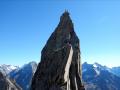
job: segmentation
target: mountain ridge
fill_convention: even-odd
[[[83,77],[83,80],[85,84],[85,86],[87,89],[86,90],[96,90],[96,88],[98,88],[99,87],[100,88],[100,86],[99,85],[96,85],[97,83],[93,82],[95,78],[99,76],[96,73],[95,69],[93,69],[93,68],[98,68],[99,73],[102,69],[103,71],[107,71],[107,72],[105,72],[105,73],[108,73],[110,75],[112,74],[113,77],[117,78],[119,80],[118,78],[120,78],[119,73],[118,73],[118,76],[114,74],[114,72],[111,72],[111,70],[108,70],[113,68],[109,68],[107,66],[102,65],[98,63],[96,64],[97,63],[89,64],[86,62],[82,64],[83,69],[82,69],[83,76],[87,73],[88,76],[91,77],[91,74],[93,76],[93,79],[90,80],[93,80],[93,81],[89,81],[89,79],[88,80],[86,80],[87,78],[86,77]],[[89,68],[91,68],[93,70],[93,73],[92,72],[88,73],[89,70]],[[23,68],[26,64],[19,68]],[[119,68],[119,67],[113,67],[116,70],[116,68]],[[23,76],[20,72],[19,75]],[[113,90],[119,90],[119,89],[113,89]],[[103,78],[103,73],[101,77]],[[100,68],[103,68],[99,71]],[[30,64],[31,62],[27,64]],[[32,69],[32,70],[35,70],[35,69]],[[32,71],[34,73],[35,71]],[[26,89],[23,89],[23,90],[26,90]],[[107,90],[110,90],[110,89],[107,89]],[[119,69],[117,70],[120,71]],[[107,67],[106,69],[105,67]],[[24,76],[26,76],[25,74]],[[26,87],[25,85],[24,87]],[[33,65],[34,65],[34,62]],[[104,73],[104,72],[101,72]],[[28,74],[28,73],[25,73]],[[83,65],[85,65],[83,66]],[[97,66],[97,65],[99,65]],[[87,66],[85,67],[85,66]],[[86,67],[88,67],[86,68]],[[96,76],[94,77],[94,76]],[[98,80],[98,81],[100,81]],[[90,87],[88,88],[88,87]],[[89,66],[90,66],[90,67]],[[100,66],[100,67],[99,66]],[[92,68],[91,67],[92,67]],[[99,68],[98,68],[99,67]],[[14,71],[14,70],[13,70]],[[30,71],[31,72],[31,71]],[[95,73],[95,74],[94,74]],[[114,74],[114,75],[113,74]],[[116,77],[117,76],[117,77]],[[32,78],[32,77],[31,77]],[[97,79],[96,80],[97,80]],[[112,80],[112,79],[111,79]],[[16,81],[15,81],[16,82]]]
[[[84,63],[82,64],[83,70],[83,79],[86,84],[85,83],[86,90],[120,90],[120,85],[119,87],[120,81],[120,77],[119,77],[112,72],[111,73],[111,69],[105,66],[103,66],[99,64],[92,64]]]

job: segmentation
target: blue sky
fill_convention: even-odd
[[[55,29],[59,21],[59,19],[61,15],[65,10],[66,8],[70,13],[70,15],[73,21],[75,30],[80,40],[81,53],[82,61],[83,62],[87,61],[88,63],[92,63],[97,62],[104,65],[111,66],[120,66],[120,1],[116,0],[117,1],[107,0],[90,0],[92,1],[86,0],[80,0],[82,1],[77,0],[71,1],[73,0],[60,0],[62,1],[54,0],[44,0],[39,1],[35,0],[34,1],[30,0],[20,0],[22,1],[14,0],[0,0],[0,64],[22,65],[31,61],[35,61],[39,62],[40,60],[40,54],[43,47],[51,34]]]

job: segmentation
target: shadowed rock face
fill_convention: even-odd
[[[5,79],[2,73],[0,71],[0,89],[2,90],[6,90],[7,88],[6,80]]]
[[[0,90],[23,90],[18,86],[16,85],[18,84],[14,84],[16,83],[12,81],[6,77],[0,72]]]
[[[37,70],[32,80],[31,90],[84,90],[84,88],[82,84],[81,75],[81,70],[80,55],[79,40],[77,36],[74,31],[73,24],[71,20],[68,12],[64,12],[60,19],[60,22],[57,27],[48,40],[46,44],[41,53],[41,61],[38,66]]]

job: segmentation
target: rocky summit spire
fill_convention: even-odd
[[[57,27],[48,40],[46,44],[41,53],[41,61],[38,66],[37,70],[32,80],[31,90],[84,90],[84,88],[82,84],[81,75],[81,70],[80,55],[79,40],[75,32],[74,31],[73,24],[68,12],[66,11],[65,11],[60,18],[60,21]]]
[[[67,11],[65,11],[60,18],[60,22],[58,26],[59,28],[63,29],[67,28],[65,29],[71,31],[73,30],[73,24],[71,19],[69,15],[69,12]]]

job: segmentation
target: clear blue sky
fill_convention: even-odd
[[[66,8],[70,13],[71,17],[73,21],[75,30],[77,34],[80,39],[82,62],[88,61],[86,62],[91,63],[97,62],[104,65],[111,66],[120,66],[120,1],[116,0],[100,0],[102,1],[96,0],[63,0],[37,0],[39,1],[33,0],[0,0],[0,64],[22,65],[31,61],[35,61],[39,62],[40,60],[40,54],[41,50],[45,44],[51,34],[55,29],[59,21],[59,18]]]

